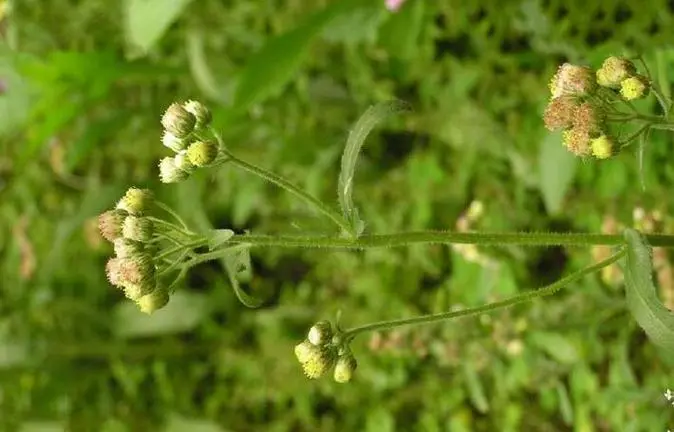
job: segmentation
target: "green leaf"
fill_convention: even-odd
[[[228,241],[234,234],[233,230],[225,229],[216,229],[209,232],[208,243],[209,250],[213,250],[217,248]]]
[[[468,394],[472,404],[482,415],[489,411],[489,405],[484,387],[476,370],[471,362],[464,362],[463,373],[466,383]]]
[[[133,55],[145,55],[161,38],[169,27],[180,15],[191,0],[174,0],[170,1],[160,0],[126,0],[125,5],[125,11],[126,25],[125,27],[126,37],[133,50]]]
[[[652,271],[651,250],[639,232],[633,229],[626,229],[624,234],[627,244],[627,255],[625,261],[625,282],[627,303],[630,311],[638,323],[644,330],[652,342],[657,346],[663,349],[666,355],[670,356],[674,355],[674,313],[666,308],[658,298],[656,288],[652,279]]]
[[[213,74],[208,64],[204,48],[203,36],[200,31],[192,29],[186,34],[186,49],[192,76],[196,85],[207,97],[224,105],[228,105],[231,101],[231,97],[233,81],[231,77],[227,77],[226,83],[220,83]]]
[[[248,282],[252,277],[252,267],[249,250],[249,245],[242,248],[232,248],[232,252],[224,257],[223,260],[228,277],[235,294],[241,303],[250,308],[256,308],[261,306],[265,300],[264,298],[257,298],[247,293],[241,286],[241,282]]]
[[[396,100],[379,103],[369,108],[358,120],[349,134],[344,151],[342,156],[338,187],[338,196],[340,205],[343,212],[356,234],[361,234],[364,228],[364,222],[359,218],[357,209],[354,206],[352,197],[353,191],[353,181],[355,173],[356,164],[360,151],[368,135],[375,126],[386,118],[391,115],[410,110],[410,106],[405,102]]]
[[[556,214],[561,208],[563,200],[573,180],[577,165],[577,158],[564,148],[559,134],[548,134],[540,146],[539,159],[539,188],[542,194],[545,206],[549,214]]]
[[[381,28],[379,34],[379,41],[381,45],[385,47],[391,56],[403,59],[410,59],[417,52],[419,36],[422,28],[425,2],[421,1],[417,1],[410,4],[397,13],[388,14],[389,19],[384,24]]]

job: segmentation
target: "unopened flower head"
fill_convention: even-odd
[[[323,347],[317,347],[318,349],[311,352],[306,361],[302,363],[303,370],[306,376],[311,379],[317,379],[324,375],[335,363],[337,354],[333,346],[325,346]]]
[[[155,287],[155,270],[153,262],[149,254],[143,253],[130,258],[120,258],[116,269],[119,273],[115,279],[120,282],[118,285],[122,286],[127,297],[133,300],[137,300],[143,296],[149,294]]]
[[[307,339],[314,345],[320,346],[326,344],[330,342],[333,336],[333,331],[331,323],[327,321],[321,321],[312,326],[310,330],[309,330]]]
[[[191,174],[196,168],[192,163],[187,156],[187,151],[182,151],[176,155],[174,159],[175,166],[179,169],[186,172],[186,173]]]
[[[103,213],[98,218],[98,225],[101,235],[107,240],[111,242],[122,236],[122,226],[124,221],[128,214],[125,210],[114,209]]]
[[[636,74],[636,66],[629,60],[621,57],[611,56],[604,61],[601,68],[597,71],[596,76],[598,84],[605,87],[614,88],[619,88],[622,81]]]
[[[577,128],[573,128],[563,132],[563,144],[569,151],[578,156],[586,156],[590,154],[590,137],[587,131]]]
[[[117,205],[116,208],[127,212],[132,215],[141,215],[147,211],[152,205],[154,201],[153,193],[147,189],[141,189],[132,187],[128,189],[124,196],[120,200]]]
[[[186,179],[190,176],[188,173],[178,168],[173,157],[166,157],[160,160],[159,167],[159,175],[161,182],[166,183],[177,183]]]
[[[202,129],[206,127],[210,124],[211,120],[211,114],[207,107],[201,103],[197,101],[191,100],[187,100],[183,105],[184,109],[194,115],[196,119],[196,129]]]
[[[198,167],[202,167],[207,165],[214,161],[218,153],[218,147],[216,143],[211,141],[197,141],[190,145],[187,150],[187,156],[192,164]]]
[[[559,67],[557,72],[552,79],[550,83],[550,88],[553,99],[564,95],[577,96],[582,96],[590,94],[596,89],[596,83],[594,73],[589,67],[573,65],[569,63],[565,63]]]
[[[597,136],[601,134],[605,126],[605,112],[590,102],[584,102],[576,107],[573,113],[573,117],[572,122],[573,128],[584,131],[591,137]]]
[[[162,144],[175,152],[179,152],[187,147],[189,141],[177,137],[168,131],[164,131],[162,138]]]
[[[339,356],[335,365],[334,374],[334,378],[336,382],[341,383],[346,383],[350,381],[357,367],[357,363],[355,359],[352,354],[348,353],[343,355]]]
[[[113,286],[122,287],[122,272],[121,267],[123,263],[123,260],[119,258],[110,258],[106,264],[106,275],[108,280]]]
[[[620,87],[620,94],[627,100],[631,100],[640,99],[646,97],[649,93],[650,87],[650,83],[648,79],[640,75],[636,75],[622,81]]]
[[[116,257],[121,258],[130,258],[135,256],[143,252],[144,248],[143,244],[137,241],[126,238],[121,237],[114,240],[114,249]]]
[[[122,233],[124,238],[144,243],[150,241],[154,233],[154,226],[151,220],[145,217],[129,216],[123,222]]]
[[[552,99],[546,108],[544,115],[544,123],[547,129],[552,130],[550,131],[568,129],[572,124],[575,108],[579,105],[574,96],[565,95]]]
[[[180,103],[174,102],[167,109],[162,117],[161,122],[165,130],[169,132],[176,137],[182,139],[188,137],[194,130],[196,122],[196,117],[185,109]]]
[[[591,147],[592,153],[596,158],[600,159],[604,159],[608,158],[612,156],[614,152],[614,144],[612,139],[606,135],[602,135],[599,137],[591,140]]]
[[[157,286],[152,292],[141,297],[136,301],[140,309],[143,313],[150,314],[162,308],[167,304],[169,300],[169,296],[168,292],[166,288],[162,286]]]
[[[299,344],[295,346],[294,351],[296,357],[300,364],[304,364],[315,356],[320,352],[320,348],[313,344],[307,340],[305,340]]]

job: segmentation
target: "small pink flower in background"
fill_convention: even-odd
[[[397,12],[406,0],[385,0],[386,7],[389,11],[393,12]]]

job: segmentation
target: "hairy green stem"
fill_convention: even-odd
[[[600,262],[584,268],[565,277],[547,286],[533,291],[529,291],[505,300],[463,310],[426,315],[412,318],[378,322],[346,330],[341,336],[346,340],[351,340],[357,335],[364,332],[385,330],[408,325],[412,325],[427,324],[460,317],[471,316],[495,311],[495,310],[512,306],[522,303],[527,302],[540,297],[554,294],[565,286],[581,278],[586,275],[597,271],[615,262],[624,256],[626,252],[625,248],[621,250],[610,257]]]
[[[601,234],[532,232],[510,233],[463,232],[441,231],[420,231],[389,234],[363,235],[356,239],[351,239],[334,236],[298,236],[281,235],[277,236],[265,235],[235,234],[224,246],[234,243],[244,243],[255,246],[297,247],[312,248],[349,249],[361,249],[383,247],[398,247],[416,244],[449,244],[508,245],[539,246],[590,246],[595,245],[614,246],[623,245],[625,241],[622,235]],[[651,246],[664,247],[674,247],[674,236],[670,235],[653,234],[644,236]],[[219,250],[211,253],[216,257]]]

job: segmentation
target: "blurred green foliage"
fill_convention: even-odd
[[[167,152],[160,144],[159,116],[172,101],[195,97],[212,106],[216,124],[233,151],[292,180],[335,205],[339,158],[351,123],[374,102],[396,98],[411,102],[414,112],[389,121],[368,139],[359,162],[354,199],[369,232],[452,228],[473,199],[484,202],[486,213],[474,230],[599,230],[607,216],[630,227],[635,206],[663,213],[662,228],[671,233],[672,137],[664,132],[653,133],[644,157],[646,190],[639,183],[637,158],[630,151],[603,163],[571,160],[543,128],[539,117],[547,98],[547,80],[564,60],[598,66],[605,55],[642,52],[667,95],[674,80],[671,2],[581,2],[530,0],[513,2],[408,0],[397,14],[385,10],[383,1],[295,1],[23,0],[5,3],[0,52],[0,312],[0,429],[11,431],[259,430],[588,431],[596,430],[653,431],[674,427],[674,411],[661,394],[674,386],[673,359],[660,357],[627,312],[622,287],[588,277],[551,299],[476,319],[393,332],[354,343],[359,368],[352,384],[305,380],[291,350],[312,323],[342,310],[346,326],[484,303],[544,284],[592,260],[590,250],[497,248],[482,249],[490,264],[472,263],[450,248],[438,246],[356,252],[254,250],[249,292],[273,296],[262,309],[247,309],[234,297],[220,262],[197,267],[166,309],[145,317],[104,280],[104,263],[112,250],[97,235],[93,218],[114,203],[130,184],[151,187],[194,225],[264,233],[322,232],[332,229],[297,201],[249,175],[227,169],[200,174],[179,185],[159,185],[155,163]],[[657,109],[651,98],[642,106]]]

